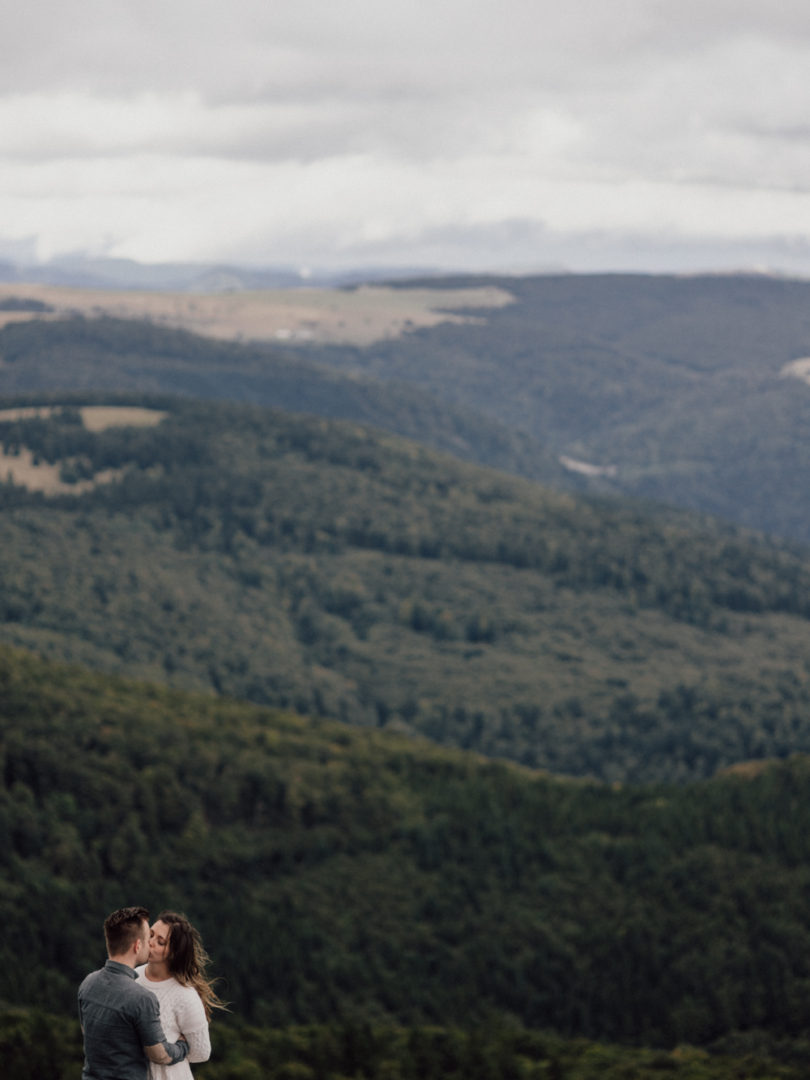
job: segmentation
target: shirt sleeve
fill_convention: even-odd
[[[147,990],[141,997],[141,1003],[135,1018],[135,1025],[140,1039],[143,1046],[151,1046],[167,1041],[161,1024],[159,1006],[156,996]]]
[[[187,1041],[182,1039],[172,1043],[167,1041],[160,1019],[160,1011],[158,999],[148,990],[136,1020],[136,1026],[139,1036],[144,1047],[161,1044],[171,1060],[170,1064],[174,1064],[184,1060],[188,1056],[189,1048]]]
[[[184,994],[182,1005],[178,1010],[177,1017],[177,1022],[181,1032],[189,1044],[188,1061],[193,1062],[203,1062],[209,1059],[211,1051],[208,1023],[203,1004],[196,990],[189,988],[189,992]]]

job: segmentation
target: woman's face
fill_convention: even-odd
[[[170,930],[170,926],[161,920],[157,920],[150,929],[149,952],[149,962],[154,963],[159,963],[168,960],[169,952]]]

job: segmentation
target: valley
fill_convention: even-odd
[[[503,1080],[647,1078],[796,1080],[808,1072],[807,870],[810,805],[810,499],[805,482],[808,444],[808,285],[765,278],[561,277],[419,281],[366,289],[210,296],[97,294],[8,286],[0,331],[0,918],[0,1053],[8,1080],[77,1080],[82,1066],[74,986],[99,960],[99,914],[129,900],[186,909],[201,928],[233,1011],[215,1024],[208,1079]]]

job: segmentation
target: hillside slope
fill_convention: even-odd
[[[713,513],[754,528],[803,540],[810,540],[810,494],[804,481],[810,462],[810,387],[804,379],[786,373],[796,360],[810,355],[810,283],[761,277],[672,277],[645,275],[568,275],[560,277],[447,280],[447,288],[461,284],[499,286],[516,298],[513,305],[489,312],[475,325],[443,325],[362,349],[320,349],[307,353],[318,362],[382,380],[406,381],[444,402],[477,411],[537,439],[560,455],[611,470],[603,486]]]
[[[745,1032],[760,1042],[802,1038],[810,1023],[806,890],[810,829],[810,765],[805,757],[685,788],[633,788],[565,782],[392,736],[198,696],[189,696],[51,665],[0,648],[0,745],[3,767],[0,795],[0,857],[3,863],[0,999],[73,1014],[76,982],[99,961],[102,916],[123,902],[181,907],[199,924],[236,1017],[270,1026],[297,1023],[492,1025],[499,1018],[539,1029],[656,1046],[709,1045]]]
[[[181,395],[196,399],[247,402],[372,425],[473,462],[498,468],[556,486],[572,486],[569,476],[543,443],[477,411],[446,404],[407,382],[386,383],[353,374],[346,375],[307,359],[298,349],[212,340],[188,332],[132,320],[78,317],[53,321],[11,323],[0,330],[0,396],[14,400],[28,394],[33,400],[50,393],[100,392]]]
[[[810,640],[810,564],[804,555],[707,520],[639,505],[574,498],[455,461],[365,428],[252,408],[158,401],[167,417],[154,427],[87,430],[76,410],[0,423],[8,467],[27,450],[27,464],[53,462],[75,495],[31,493],[8,483],[0,487],[0,640],[100,668],[410,733],[566,773],[616,780],[689,779],[741,760],[810,749]]]
[[[401,322],[397,334],[364,347],[249,345],[209,341],[146,323],[99,318],[13,323],[0,331],[0,394],[87,387],[245,400],[369,423],[479,463],[501,468],[564,489],[592,489],[631,494],[715,514],[749,527],[806,542],[810,539],[810,499],[803,481],[810,463],[810,388],[802,362],[810,352],[810,283],[762,277],[673,277],[642,275],[570,275],[532,278],[465,278],[402,283],[385,294],[445,296],[447,308],[462,288],[512,299],[500,307],[460,308],[446,314],[457,319],[423,329]],[[359,323],[376,319],[373,295],[360,290],[335,292],[335,305],[351,300]],[[12,312],[9,317],[39,318],[36,313]],[[429,301],[440,317],[442,301]]]

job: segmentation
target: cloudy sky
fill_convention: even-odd
[[[192,261],[323,267],[376,265],[487,269],[772,269],[810,275],[810,9],[805,0],[334,0],[88,0],[69,5],[51,0],[0,0],[0,258],[43,259],[74,252],[133,258],[144,262]]]

